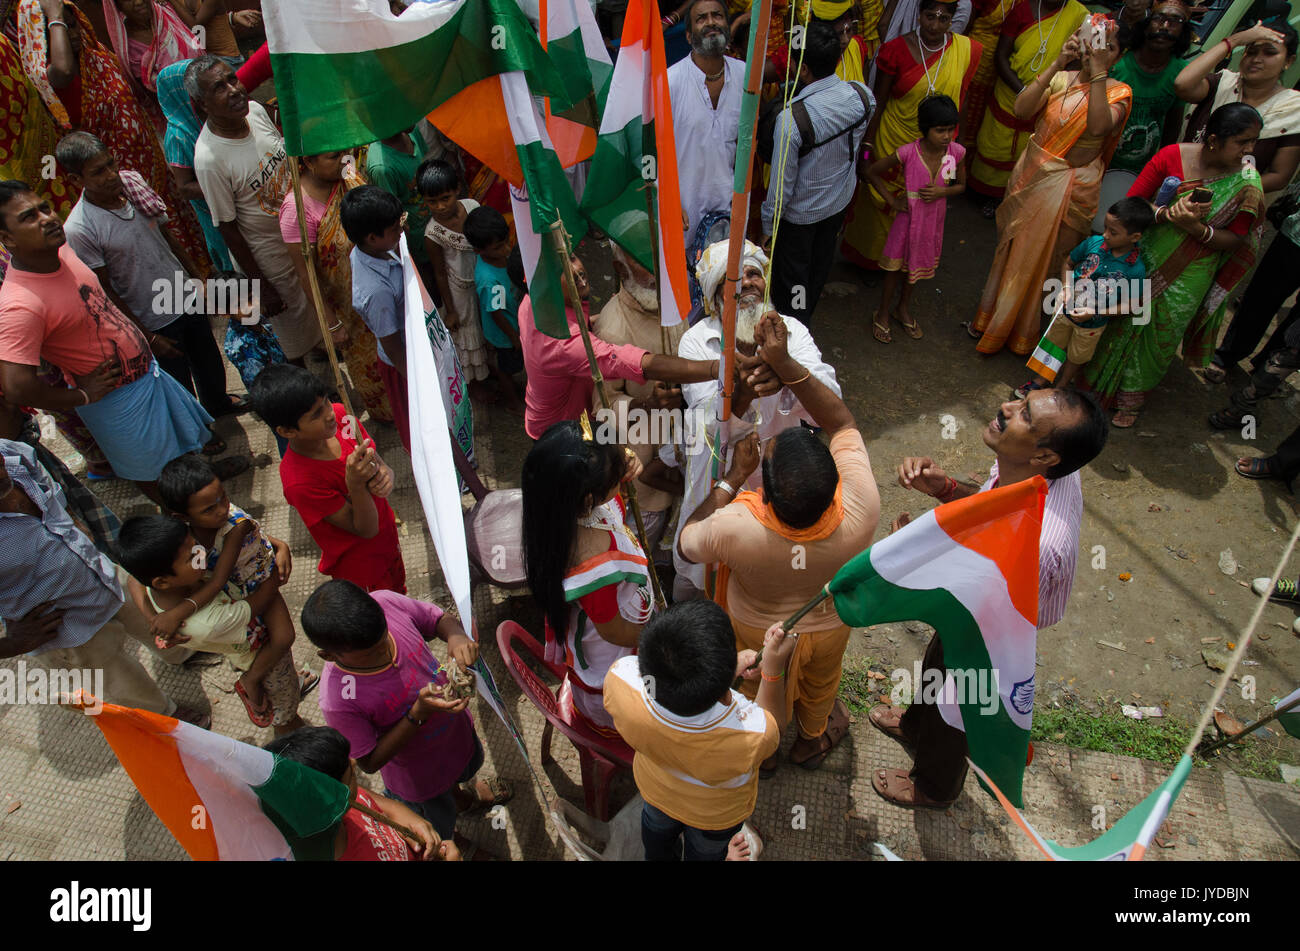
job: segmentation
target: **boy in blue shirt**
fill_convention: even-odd
[[[1051,366],[1046,361],[1059,362],[1059,370],[1051,383],[1040,373],[1013,392],[1016,399],[1023,399],[1030,391],[1048,387],[1065,388],[1092,356],[1111,316],[1123,313],[1144,315],[1149,304],[1145,291],[1146,269],[1140,258],[1140,235],[1155,222],[1152,208],[1144,199],[1126,196],[1112,205],[1106,214],[1103,234],[1090,236],[1073,249],[1062,266],[1063,304],[1031,359],[1030,366]],[[1121,297],[1120,284],[1128,289]]]
[[[493,208],[481,206],[469,212],[464,222],[464,235],[479,256],[474,270],[483,335],[493,352],[495,374],[505,407],[512,412],[523,414],[524,404],[512,377],[525,369],[518,325],[518,311],[520,297],[506,271],[512,249],[510,229],[503,216]]]

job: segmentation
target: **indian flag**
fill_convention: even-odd
[[[508,70],[529,72],[534,90],[557,97],[568,107],[564,83],[515,0],[441,0],[413,4],[396,17],[387,0],[279,0],[265,5],[265,24],[287,149],[293,155],[308,155],[370,143],[411,127],[433,109],[449,104],[456,115],[482,116],[482,100],[500,96],[486,81]]]
[[[333,858],[333,831],[350,805],[349,788],[322,773],[253,746],[160,714],[104,703],[100,714],[92,716],[117,758],[155,814],[194,860],[300,860]],[[71,705],[91,709],[98,701],[82,693]]]
[[[828,585],[840,618],[852,626],[866,626],[893,621],[920,620],[933,626],[941,640],[948,675],[937,702],[946,723],[965,732],[971,757],[1019,807],[1033,711],[1040,529],[1047,490],[1045,479],[1038,477],[941,505],[850,560]],[[992,703],[981,703],[979,683],[987,684]]]
[[[1066,361],[1066,351],[1049,339],[1052,327],[1059,321],[1069,319],[1059,310],[1053,318],[1039,343],[1027,362],[1028,368],[1033,372],[1040,375],[1050,383],[1055,380],[1057,374]]]
[[[605,101],[596,150],[581,202],[585,214],[651,273],[657,272],[661,301],[661,322],[665,325],[677,324],[690,311],[675,148],[661,21],[656,0],[628,0],[620,48]],[[644,225],[652,210],[655,218],[653,233]]]
[[[987,773],[971,761],[971,767],[999,801],[1010,817],[1029,837],[1048,859],[1059,861],[1137,861],[1142,859],[1156,833],[1164,821],[1192,769],[1192,758],[1184,754],[1169,777],[1135,808],[1131,810],[1100,837],[1082,846],[1065,847],[1040,835],[1001,791]]]
[[[546,126],[562,166],[568,168],[593,156],[595,150],[602,103],[613,70],[613,66],[597,25],[591,5],[585,0],[541,0],[541,43],[563,79],[568,106],[548,98],[545,105]]]
[[[1300,706],[1292,706],[1289,711],[1278,716],[1278,722],[1289,735],[1300,738]],[[1300,689],[1297,690],[1275,703],[1275,711],[1300,702]]]

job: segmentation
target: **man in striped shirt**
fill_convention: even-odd
[[[1045,389],[1031,392],[1026,399],[1004,403],[981,436],[996,456],[989,479],[978,489],[954,481],[928,457],[907,457],[899,468],[899,484],[946,502],[1041,475],[1047,479],[1048,489],[1040,534],[1038,628],[1050,627],[1062,618],[1074,578],[1083,501],[1079,470],[1096,458],[1105,445],[1109,427],[1095,398],[1074,390]],[[902,715],[894,707],[876,706],[868,717],[879,730],[913,748],[913,769],[877,769],[871,780],[880,796],[899,806],[946,809],[961,793],[967,770],[965,733],[943,722],[937,704],[915,701]],[[941,641],[936,633],[927,648],[923,662],[922,683],[932,676],[925,671],[938,670],[938,683],[946,677]],[[905,512],[894,525],[899,527],[909,519]]]

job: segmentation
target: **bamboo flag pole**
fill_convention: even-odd
[[[572,302],[595,386],[602,408],[609,408],[609,402],[602,373],[599,368],[586,323],[572,270],[568,238],[562,220],[558,219],[548,227],[554,250],[560,259],[565,288]],[[656,604],[661,612],[667,606],[654,563],[653,555],[648,546],[634,480],[623,484],[629,507],[633,514],[640,543],[647,554],[647,567]]]
[[[332,368],[338,391],[348,417],[356,422],[357,417],[353,410],[341,371],[331,334],[326,324],[323,302],[306,228],[306,220],[297,157],[288,156],[301,242],[300,246],[308,276],[309,284],[326,351]]]
[[[387,816],[362,804],[353,798],[349,803],[349,807],[356,810],[372,819],[390,827],[414,842],[421,842],[421,838],[407,827],[393,820]],[[435,850],[442,841],[435,830],[434,835],[434,846]]]
[[[1217,741],[1199,749],[1196,754],[1203,757],[1243,737],[1267,723],[1272,722],[1288,712],[1300,706],[1300,697],[1282,706],[1277,708],[1267,716],[1247,724],[1237,733],[1229,734]]]

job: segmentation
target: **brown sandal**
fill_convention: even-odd
[[[923,334],[921,329],[914,316],[910,323],[906,322],[899,318],[896,312],[891,312],[890,317],[901,325],[907,333],[913,339],[918,339],[922,338]]]
[[[895,713],[899,708],[881,703],[869,710],[868,718],[871,724],[882,733],[905,744],[908,742],[901,728],[901,713]]]
[[[892,342],[892,333],[887,325],[882,326],[873,319],[873,334],[878,341],[884,344],[888,344]]]
[[[848,733],[850,724],[848,714],[841,701],[837,699],[828,718],[825,730],[817,739],[819,746],[818,750],[803,760],[794,760],[792,747],[790,758],[791,762],[807,770],[815,770],[819,768],[831,751]]]
[[[944,811],[952,806],[956,800],[942,802],[931,799],[917,789],[907,770],[896,768],[874,770],[872,778],[872,787],[880,797],[893,804],[903,808],[925,809]]]

